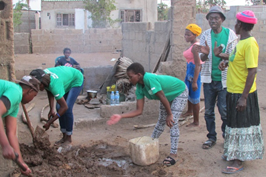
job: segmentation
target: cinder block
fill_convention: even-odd
[[[131,158],[133,162],[134,163],[138,165],[144,166],[152,164],[159,160],[159,143],[158,139],[151,139],[153,138],[146,136],[142,136],[144,137],[140,137],[129,140],[129,145]]]

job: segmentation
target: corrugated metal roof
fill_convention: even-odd
[[[41,0],[44,1],[84,1],[82,0]]]

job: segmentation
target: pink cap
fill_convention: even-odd
[[[254,12],[249,10],[248,10],[241,12],[237,13],[236,18],[240,21],[246,23],[252,24],[256,24],[257,22],[257,18],[255,16]]]

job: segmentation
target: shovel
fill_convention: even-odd
[[[43,150],[44,149],[50,146],[49,135],[44,131],[46,130],[44,130],[38,126],[36,127],[35,132],[34,134],[34,128],[33,128],[31,123],[26,109],[24,104],[22,104],[22,107],[26,117],[27,121],[28,128],[30,129],[30,132],[32,136],[33,142],[33,146],[34,144],[35,148]]]

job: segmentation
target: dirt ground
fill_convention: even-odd
[[[131,161],[129,154],[128,141],[133,138],[144,136],[150,136],[154,127],[143,129],[134,129],[132,125],[157,123],[157,117],[142,116],[137,118],[121,120],[118,124],[111,126],[106,125],[107,119],[101,119],[99,113],[99,109],[90,110],[79,105],[75,105],[74,110],[74,117],[81,117],[91,118],[90,123],[84,123],[84,126],[75,126],[73,133],[73,145],[71,150],[58,153],[56,148],[52,146],[56,140],[59,140],[61,137],[59,128],[50,128],[47,132],[50,141],[52,145],[47,150],[38,150],[34,149],[30,133],[26,125],[22,123],[20,117],[18,119],[18,134],[24,159],[29,165],[33,172],[33,176],[125,176],[156,176],[205,177],[214,176],[218,177],[226,175],[221,173],[221,169],[225,168],[228,163],[222,160],[221,156],[223,152],[223,140],[220,128],[221,122],[217,108],[216,109],[216,118],[217,144],[212,148],[204,151],[201,147],[202,143],[207,140],[206,135],[207,133],[204,118],[204,111],[200,115],[200,126],[192,128],[184,125],[180,127],[180,135],[178,153],[178,160],[175,166],[167,167],[162,166],[163,159],[168,155],[170,148],[170,132],[167,126],[164,132],[159,139],[160,147],[160,158],[155,164],[145,167],[134,165]],[[266,62],[259,65],[257,81],[261,119],[261,124],[265,135],[266,123],[265,119],[266,111],[266,102],[264,89],[266,85],[263,78],[266,74]],[[265,166],[266,162],[265,158],[261,160],[245,162],[243,171],[230,176],[237,177],[248,177],[252,176],[260,177],[264,177],[266,173]],[[30,119],[34,127],[43,125],[39,120],[39,115],[42,107],[48,103],[46,96],[44,92],[40,92],[33,101],[36,105],[33,110],[29,112]],[[17,63],[28,64],[26,54],[22,57],[18,55],[16,58]],[[106,62],[115,56],[111,54],[106,54]],[[8,173],[0,172],[0,176],[4,176]],[[41,55],[30,56],[33,57],[38,57],[38,61]],[[75,58],[73,53],[73,57],[79,61],[78,54]],[[201,102],[201,108],[205,104]],[[50,54],[50,58],[55,57]],[[24,61],[19,61],[21,57]],[[41,59],[42,63],[46,59]],[[29,61],[33,67],[35,65]],[[11,174],[14,169],[10,169]],[[105,65],[106,63],[101,63],[101,65]],[[19,66],[23,68],[26,66]]]

